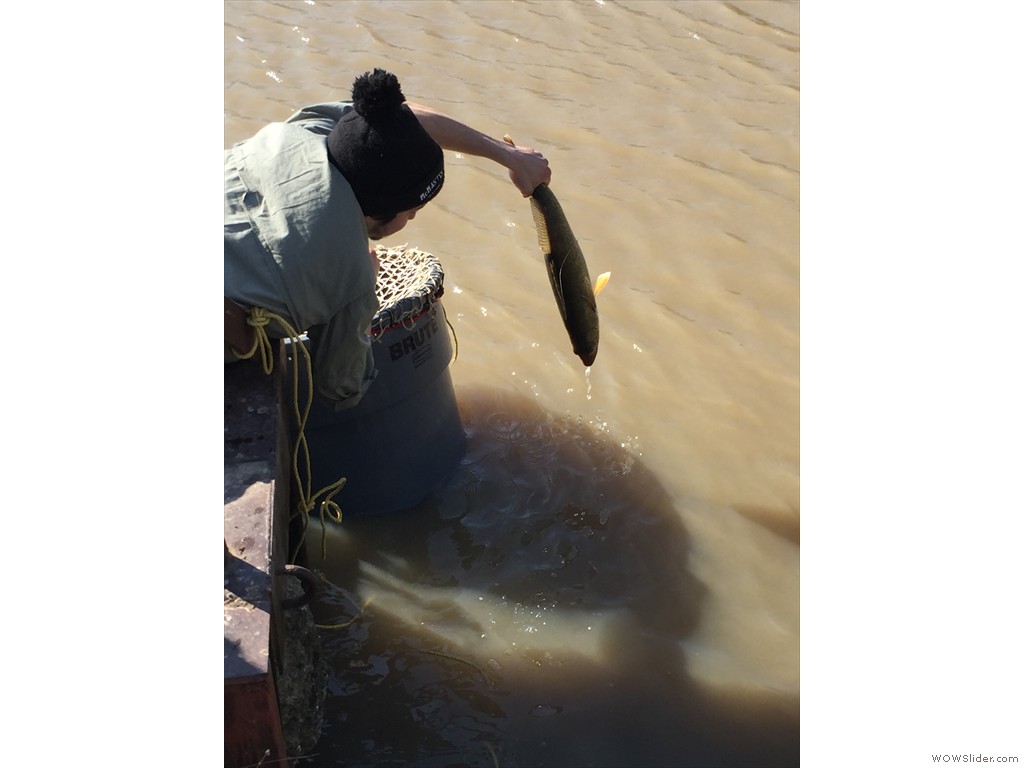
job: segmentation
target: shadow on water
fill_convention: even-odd
[[[330,583],[315,606],[325,653],[332,667],[324,731],[309,764],[361,766],[785,766],[799,762],[799,704],[794,697],[764,690],[711,690],[688,675],[682,642],[697,626],[706,589],[688,570],[689,539],[675,504],[653,474],[617,442],[588,425],[544,412],[532,401],[506,392],[459,390],[459,406],[468,440],[466,457],[441,488],[414,510],[376,519],[347,519],[326,533],[327,559],[320,560],[320,532],[312,533],[307,549],[312,564]]]

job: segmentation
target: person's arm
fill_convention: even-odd
[[[314,389],[326,405],[337,412],[357,405],[377,374],[371,340],[368,334],[370,321],[377,308],[376,296],[366,296],[354,301],[340,310],[324,324],[311,327],[308,332],[313,348],[313,377]]]
[[[551,173],[549,163],[540,152],[528,147],[512,146],[502,140],[495,139],[431,108],[407,101],[406,103],[416,116],[427,132],[443,149],[489,159],[508,169],[510,178],[525,198],[529,197],[537,186],[550,183]]]

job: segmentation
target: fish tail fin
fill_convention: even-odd
[[[602,291],[607,284],[611,276],[611,272],[606,272],[599,275],[594,284],[593,292],[595,297]]]

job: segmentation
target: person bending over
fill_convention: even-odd
[[[376,296],[376,256],[369,243],[398,233],[441,191],[444,181],[443,149],[486,158],[508,169],[510,179],[525,198],[540,184],[551,182],[550,166],[542,154],[528,147],[514,147],[428,107],[406,101],[396,75],[379,68],[355,78],[350,101],[321,103],[304,107],[283,122],[272,123],[225,151],[225,297],[244,310],[258,306],[283,318],[297,332],[307,332],[312,346],[314,392],[336,411],[357,404],[376,375],[368,327],[379,308]],[[225,342],[226,362],[236,361],[248,350],[237,350]],[[281,339],[289,333],[276,322],[267,327],[268,336]]]

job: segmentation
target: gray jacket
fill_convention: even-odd
[[[376,276],[370,257],[364,216],[346,179],[328,162],[325,136],[351,105],[343,102],[308,106],[283,123],[269,124],[252,137],[225,151],[225,296],[245,307],[259,306],[282,316],[298,332],[308,332],[312,344],[314,390],[337,410],[357,404],[376,374],[368,330],[379,305],[375,293]],[[287,335],[281,327],[268,330],[273,338]]]

